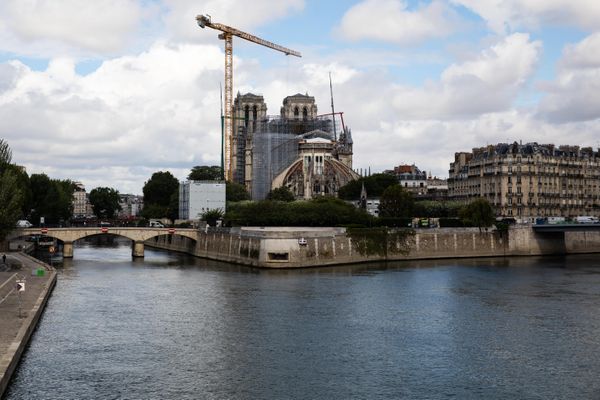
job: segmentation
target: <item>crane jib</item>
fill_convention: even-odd
[[[301,57],[301,53],[291,49],[281,46],[248,33],[239,30],[229,26],[219,23],[205,22],[204,25],[213,29],[219,30],[225,33],[228,33],[241,38],[273,49],[282,52],[287,55],[291,55]]]

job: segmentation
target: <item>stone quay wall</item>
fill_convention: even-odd
[[[408,249],[408,254],[390,253],[383,255],[364,255],[359,252],[357,245],[344,228],[249,227],[226,229],[216,229],[198,233],[198,241],[176,235],[156,237],[146,242],[147,246],[183,252],[205,258],[264,268],[292,268],[321,266],[387,260],[400,260],[446,258],[513,256],[561,254],[591,252],[600,252],[600,232],[570,232],[548,235],[537,234],[530,226],[516,226],[504,232],[494,230],[480,231],[476,228],[457,228],[415,229],[415,235],[407,238],[404,247]]]

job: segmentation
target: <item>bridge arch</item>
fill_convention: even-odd
[[[198,241],[198,235],[197,230],[184,228],[182,229],[173,228],[115,227],[84,227],[82,228],[31,228],[17,229],[10,234],[7,239],[13,239],[18,237],[36,235],[41,235],[53,238],[63,242],[63,257],[68,258],[73,257],[73,243],[78,240],[88,237],[100,235],[112,235],[124,237],[132,241],[132,257],[144,257],[144,242],[155,237],[167,235],[176,235],[186,237],[196,242]]]

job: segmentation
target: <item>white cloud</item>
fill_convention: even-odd
[[[244,0],[208,0],[201,2],[194,0],[163,0],[168,11],[165,20],[165,24],[173,39],[180,40],[187,40],[197,42],[216,41],[216,37],[219,32],[208,28],[203,32],[197,24],[195,19],[197,15],[211,15],[212,21],[225,24],[250,33],[254,29],[262,24],[287,16],[292,13],[301,11],[304,7],[304,0],[279,0],[274,2],[269,0],[254,0],[250,4]]]
[[[346,12],[342,19],[340,26],[336,28],[336,32],[346,39],[352,40],[371,39],[403,44],[414,44],[427,39],[445,37],[458,29],[458,15],[443,2],[435,0],[429,4],[420,6],[415,10],[409,10],[406,0],[365,0],[355,5]]]
[[[505,112],[491,113],[464,120],[439,121],[425,120],[405,121],[398,117],[370,131],[355,131],[355,166],[365,168],[370,166],[372,171],[381,171],[402,163],[414,163],[422,169],[430,171],[436,176],[448,177],[449,163],[453,161],[455,152],[469,151],[473,148],[503,142],[530,142],[579,145],[597,147],[595,135],[599,127],[597,122],[575,123],[557,125],[537,119],[533,114],[513,109]]]
[[[48,55],[81,53],[97,54],[114,53],[125,48],[138,28],[144,13],[143,7],[136,0],[97,0],[91,1],[69,0],[4,0],[0,4],[0,49],[7,51],[35,56]]]
[[[464,0],[449,0],[454,4],[463,6],[480,15],[487,23],[491,29],[498,33],[503,33],[525,28],[537,28],[543,24],[563,26],[568,25],[574,25],[584,29],[597,30],[600,17],[600,2],[593,0]]]
[[[185,45],[172,45],[159,41],[147,51],[137,56],[120,57],[103,63],[97,71],[86,76],[76,75],[72,61],[65,59],[53,60],[45,71],[35,72],[18,62],[4,63],[0,69],[0,114],[0,136],[6,139],[13,149],[15,162],[25,165],[30,173],[60,171],[58,176],[85,181],[96,176],[99,171],[130,171],[117,176],[105,175],[105,185],[116,186],[121,190],[139,193],[146,177],[135,175],[135,181],[131,175],[154,168],[187,171],[194,165],[205,163],[216,164],[219,160],[220,133],[218,116],[219,108],[218,83],[222,78],[223,53],[215,46]]]
[[[540,103],[539,111],[540,115],[554,122],[563,123],[561,122],[595,120],[600,118],[600,33],[596,33],[589,36],[577,44],[566,47],[558,66],[557,78],[552,82],[540,83],[539,88],[547,93]]]
[[[398,90],[393,101],[397,110],[404,118],[443,119],[468,117],[490,112],[503,111],[511,107],[514,100],[532,74],[537,63],[541,49],[541,43],[536,41],[532,42],[527,34],[516,33],[505,38],[500,42],[483,51],[474,58],[459,64],[452,64],[443,72],[439,82],[429,81],[424,87],[414,88],[409,87]]]

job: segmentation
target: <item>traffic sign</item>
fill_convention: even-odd
[[[19,292],[24,292],[25,290],[25,281],[23,280],[17,280],[16,283],[16,290]]]
[[[168,232],[169,234],[173,234],[175,233],[175,229],[173,228],[169,228]]]
[[[48,229],[46,228],[41,228],[41,232],[42,234],[46,234],[48,231]]]
[[[102,229],[101,227],[101,231],[102,233],[106,233],[108,232],[108,228],[104,227]]]
[[[55,253],[55,248],[54,246],[50,246],[49,249],[48,248],[50,254],[51,254]]]

